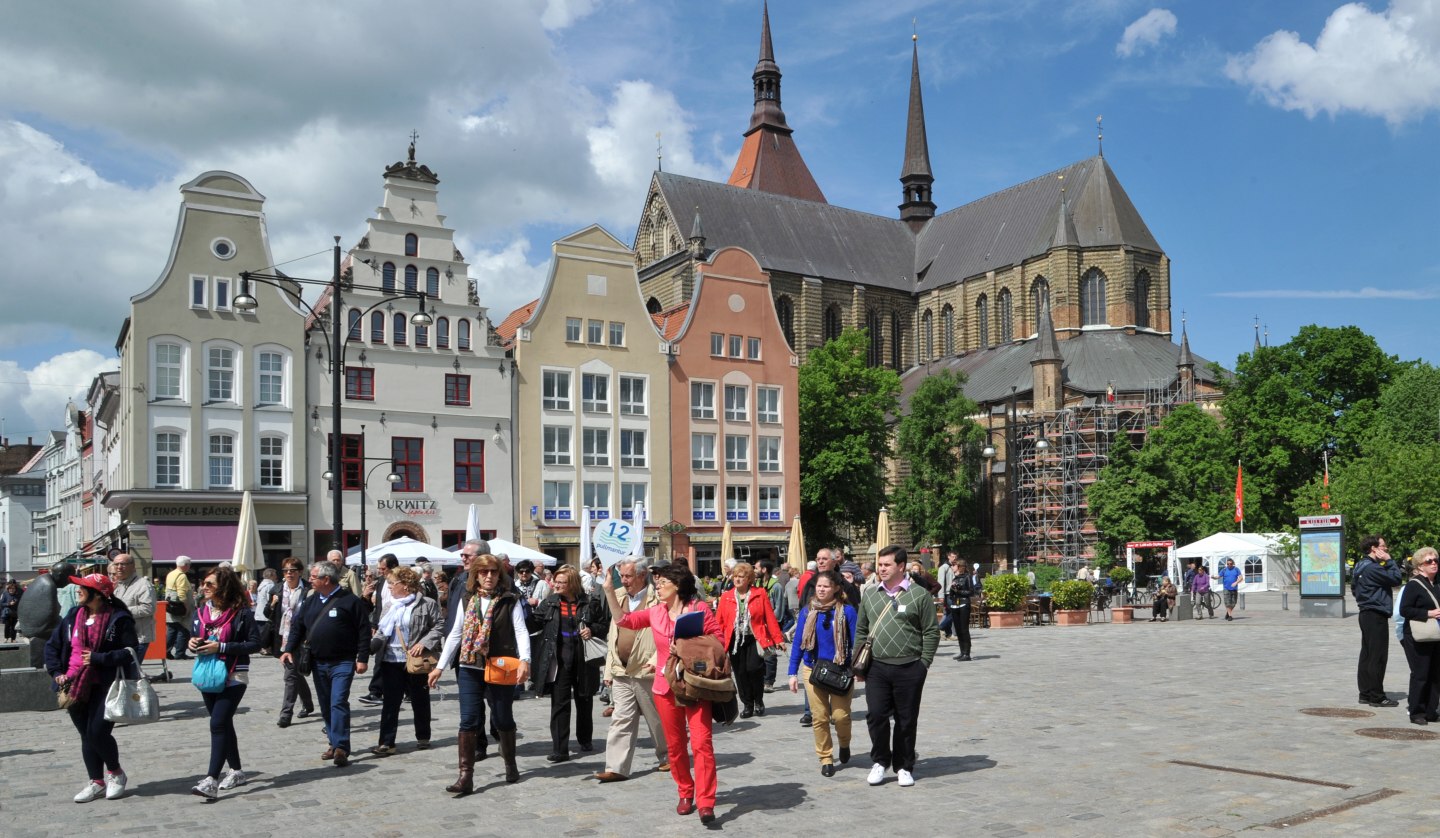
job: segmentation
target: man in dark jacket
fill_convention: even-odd
[[[1352,570],[1352,589],[1359,610],[1358,621],[1363,635],[1357,670],[1357,683],[1360,703],[1378,707],[1394,707],[1399,703],[1387,697],[1383,687],[1389,647],[1388,630],[1393,611],[1392,589],[1402,583],[1402,574],[1398,564],[1391,562],[1385,537],[1371,535],[1361,541],[1361,551],[1364,555]]]
[[[947,617],[959,638],[960,655],[959,661],[971,661],[971,648],[970,625],[972,606],[972,598],[978,594],[975,584],[977,577],[961,569],[951,575],[952,580],[945,594],[944,603]]]
[[[308,644],[313,662],[313,680],[329,744],[322,757],[340,767],[347,765],[351,750],[349,692],[354,675],[366,673],[369,654],[370,627],[367,611],[361,599],[340,586],[341,569],[332,562],[317,562],[310,570],[310,581],[315,593],[302,603],[299,614],[293,621],[286,649],[298,650],[302,644]],[[292,651],[287,651],[281,658],[281,664],[293,664]]]

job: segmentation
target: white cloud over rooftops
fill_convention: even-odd
[[[1177,30],[1178,20],[1175,14],[1164,8],[1154,8],[1127,26],[1115,48],[1116,54],[1122,57],[1133,57],[1159,45],[1162,40],[1175,34]]]

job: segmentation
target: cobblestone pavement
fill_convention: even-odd
[[[1440,803],[1428,780],[1440,741],[1392,741],[1356,735],[1363,727],[1429,734],[1407,722],[1402,699],[1408,671],[1398,643],[1392,645],[1387,684],[1402,707],[1385,710],[1357,705],[1354,672],[1359,640],[1355,619],[1307,620],[1252,598],[1256,604],[1235,621],[1150,623],[1102,625],[976,631],[973,663],[957,662],[955,641],[945,642],[929,677],[921,716],[916,787],[866,786],[868,738],[862,721],[855,726],[853,761],[828,780],[820,776],[809,730],[798,725],[799,702],[786,691],[768,696],[769,714],[716,731],[720,789],[715,829],[751,834],[821,835],[873,834],[889,825],[913,835],[1155,835],[1172,832],[1210,836],[1279,829],[1307,835],[1433,833]],[[621,835],[648,828],[661,835],[702,831],[697,819],[676,817],[674,785],[641,747],[632,781],[602,787],[587,777],[604,766],[599,751],[556,766],[548,763],[548,699],[517,702],[522,782],[506,787],[497,756],[477,764],[477,795],[457,800],[440,789],[454,779],[454,727],[459,713],[451,677],[435,700],[436,748],[417,753],[402,715],[401,754],[384,760],[363,752],[375,742],[379,710],[355,704],[354,741],[362,753],[344,770],[318,760],[325,746],[317,716],[278,730],[279,666],[261,657],[237,724],[249,784],[208,803],[187,793],[208,761],[208,725],[198,693],[184,679],[157,686],[165,714],[158,725],[116,729],[132,789],[123,800],[76,805],[70,799],[85,781],[77,736],[59,711],[0,716],[0,832],[11,837],[223,831],[230,836],[357,834],[382,836],[448,832],[469,835]],[[1305,715],[1306,707],[1365,713],[1352,719]],[[597,746],[607,725],[596,705]]]

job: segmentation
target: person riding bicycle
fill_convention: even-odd
[[[1210,579],[1208,567],[1198,564],[1191,582],[1191,591],[1194,602],[1194,619],[1204,619],[1203,609],[1208,609],[1210,618],[1214,619],[1214,606],[1210,600]]]

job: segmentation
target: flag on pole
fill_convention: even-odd
[[[1244,521],[1243,490],[1243,473],[1240,463],[1237,462],[1237,475],[1235,487],[1235,499],[1234,520],[1238,523]]]
[[[1326,450],[1324,460],[1324,473],[1323,484],[1322,509],[1326,510],[1330,509],[1330,500],[1328,488],[1329,484],[1328,463],[1328,450]]]

